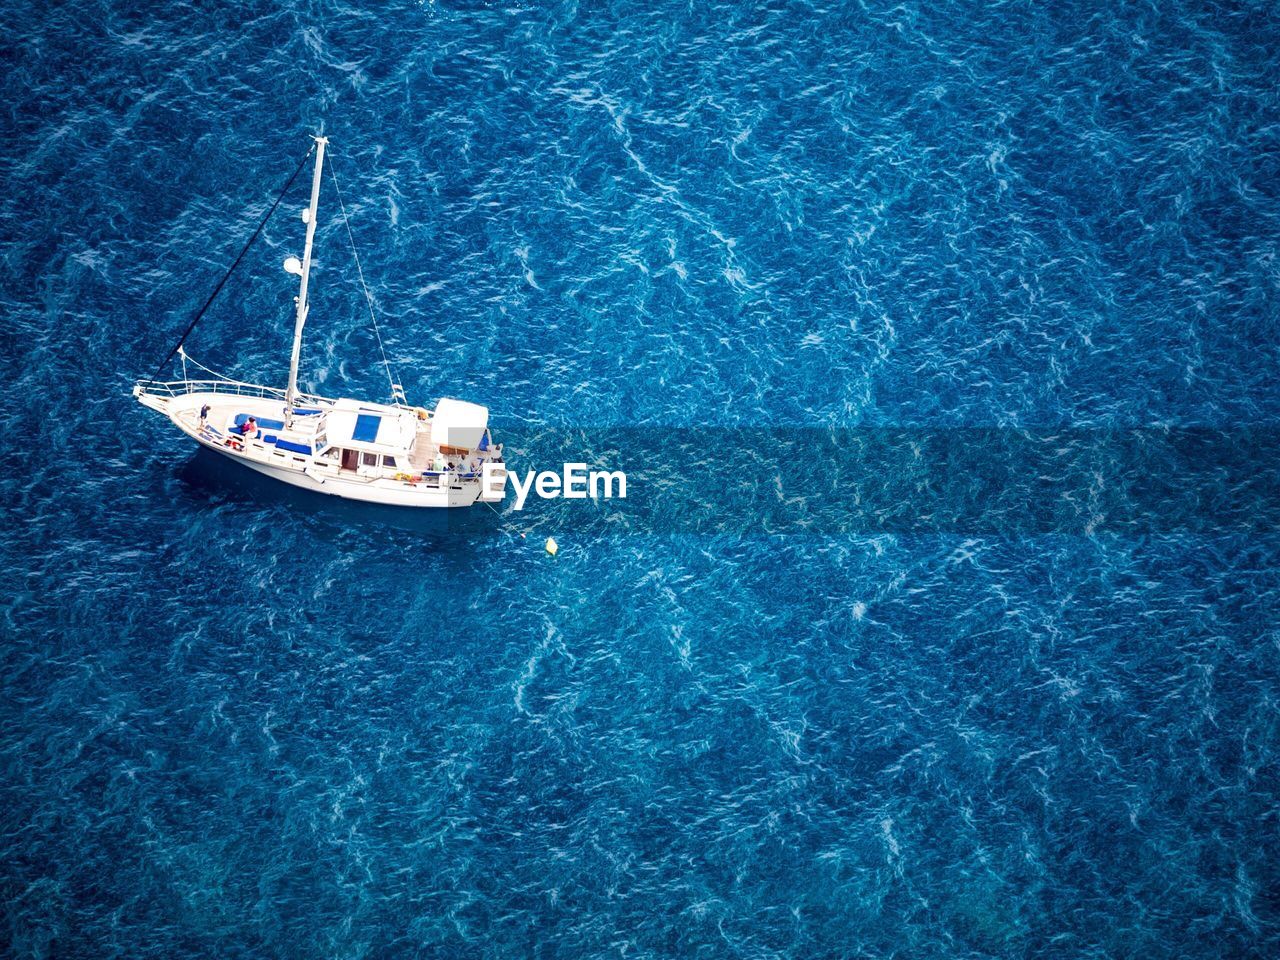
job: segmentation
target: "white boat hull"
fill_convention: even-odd
[[[473,483],[467,487],[447,487],[436,490],[420,490],[408,485],[402,490],[384,488],[360,481],[352,482],[337,478],[321,478],[297,471],[251,460],[222,447],[199,439],[202,445],[228,459],[260,474],[302,489],[362,502],[398,506],[434,508],[467,507],[476,502],[481,488]]]
[[[260,474],[298,488],[363,503],[422,508],[448,508],[469,507],[479,501],[497,504],[505,494],[505,477],[500,470],[499,493],[482,496],[486,490],[479,476],[459,476],[456,472],[438,476],[398,472],[392,476],[362,467],[347,470],[335,460],[287,452],[274,445],[218,428],[217,424],[224,424],[228,411],[254,415],[264,422],[283,415],[280,400],[270,396],[259,397],[195,391],[174,396],[160,396],[143,391],[136,394],[141,403],[162,414],[201,446]],[[202,422],[198,412],[207,405],[212,408],[208,419]],[[334,401],[311,398],[321,407]]]

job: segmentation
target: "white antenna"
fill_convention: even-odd
[[[296,268],[297,260],[291,257],[285,263],[286,271],[299,274],[301,278],[297,304],[295,327],[285,405],[284,416],[286,427],[292,427],[293,411],[297,393],[297,378],[302,334],[309,310],[307,298],[309,275],[312,259],[312,249],[317,217],[316,217],[325,149],[328,141],[326,137],[319,136],[314,138],[317,149],[309,209],[303,212],[303,219],[307,226],[303,256],[300,267]]]

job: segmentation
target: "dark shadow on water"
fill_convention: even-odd
[[[177,472],[178,478],[193,495],[203,500],[220,499],[254,506],[264,511],[281,511],[291,516],[306,517],[340,530],[381,526],[425,536],[454,539],[492,535],[500,531],[503,522],[494,509],[481,503],[468,508],[442,509],[399,507],[358,502],[295,487],[267,477],[201,447],[195,455],[181,465]]]

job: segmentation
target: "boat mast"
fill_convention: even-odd
[[[302,334],[309,310],[308,298],[308,285],[312,256],[313,240],[317,223],[317,211],[324,155],[328,140],[321,135],[314,138],[316,145],[316,157],[309,209],[303,213],[307,228],[300,275],[300,289],[296,301],[297,305],[295,327],[285,405],[284,418],[287,427],[292,427],[293,411],[297,394],[297,378]]]

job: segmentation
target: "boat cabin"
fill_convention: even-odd
[[[420,420],[412,412],[406,409],[366,403],[345,398],[339,400],[328,410],[318,429],[315,442],[316,457],[337,461],[342,470],[363,473],[409,471]]]

